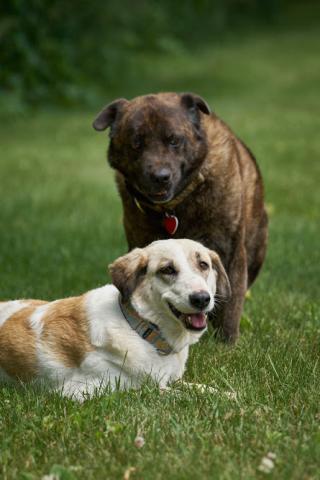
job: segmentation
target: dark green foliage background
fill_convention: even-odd
[[[218,43],[236,31],[242,35],[253,27],[275,28],[295,15],[295,3],[282,0],[191,0],[178,1],[162,0],[121,0],[117,2],[109,0],[72,1],[56,0],[9,0],[0,6],[0,100],[12,109],[19,109],[26,105],[53,104],[94,104],[102,93],[112,96],[127,87],[133,94],[140,93],[141,72],[154,55],[169,54],[178,55],[187,50],[198,49],[209,41]]]

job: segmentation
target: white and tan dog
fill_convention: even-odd
[[[189,345],[197,342],[206,329],[207,312],[213,309],[217,293],[223,297],[230,295],[229,281],[218,255],[196,242],[184,239],[174,240],[170,239],[155,242],[143,249],[136,249],[116,261],[109,267],[114,285],[107,285],[76,297],[49,302],[34,300],[17,300],[0,303],[0,380],[15,380],[22,381],[39,380],[47,382],[56,390],[61,390],[66,395],[81,399],[105,386],[126,388],[138,386],[147,374],[162,387],[182,377],[188,355]]]

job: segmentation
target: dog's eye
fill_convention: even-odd
[[[160,269],[159,269],[158,273],[163,274],[161,275],[166,275],[170,276],[175,275],[177,274],[177,270],[171,265],[166,265],[168,266],[163,267]]]
[[[142,147],[143,143],[143,139],[141,135],[138,135],[134,136],[131,143],[133,148],[138,150],[139,149]]]
[[[209,269],[209,265],[208,263],[204,261],[200,261],[199,264],[199,265],[201,269],[202,270],[204,271]]]
[[[178,137],[174,135],[170,135],[168,138],[168,143],[171,147],[176,148],[178,148],[181,144],[181,139]]]

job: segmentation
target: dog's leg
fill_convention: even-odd
[[[201,393],[205,393],[218,394],[219,392],[220,391],[216,388],[208,385],[203,384],[186,382],[185,381],[181,381],[178,383],[182,385],[182,386],[197,390]]]
[[[213,394],[218,395],[216,394],[221,394],[232,400],[236,400],[237,396],[235,391],[220,391],[216,388],[205,384],[191,383],[182,381],[181,384],[187,387],[197,389],[201,393],[206,393]]]
[[[243,308],[244,300],[247,289],[247,264],[246,251],[244,246],[241,242],[236,249],[229,265],[228,274],[231,287],[231,298],[222,307],[218,315],[218,319],[223,339],[228,342],[233,343],[237,340],[239,333],[240,321]],[[215,318],[214,323],[217,322]]]
[[[175,387],[183,386],[188,388],[197,390],[201,393],[209,393],[216,394],[220,392],[214,387],[203,384],[193,383],[187,382],[180,380],[174,383]],[[174,389],[171,387],[166,386],[164,387],[160,387],[160,391],[161,393],[174,392],[178,390]]]
[[[236,393],[233,391],[220,391],[216,388],[209,385],[204,384],[192,383],[180,380],[174,383],[175,387],[183,386],[192,390],[196,390],[200,393],[207,394],[221,395],[221,394],[232,400],[236,400]],[[177,390],[170,387],[165,387],[160,389],[161,393],[175,392]]]
[[[81,403],[88,399],[92,398],[93,396],[100,395],[106,385],[101,378],[88,378],[80,375],[76,377],[69,380],[65,381],[63,385],[55,389],[63,394],[63,395]]]
[[[268,217],[266,212],[264,212],[259,225],[258,231],[256,235],[254,248],[253,246],[251,256],[251,262],[248,261],[248,289],[256,278],[261,269],[264,262],[265,257],[267,248],[268,236]]]

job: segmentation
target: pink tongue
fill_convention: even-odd
[[[192,314],[189,316],[190,320],[190,322],[194,328],[204,328],[206,325],[206,315],[203,313],[195,313],[197,314]]]

